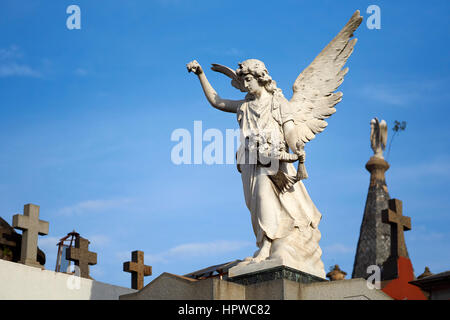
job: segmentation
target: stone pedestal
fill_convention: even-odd
[[[226,279],[229,281],[247,286],[264,282],[268,281],[272,281],[280,279],[284,279],[299,283],[307,284],[315,282],[327,282],[327,280],[286,266],[277,266],[272,268],[260,270],[244,274],[237,275],[233,275],[231,272],[234,268],[230,269],[229,277]]]
[[[306,271],[301,271],[291,264],[288,264],[278,259],[270,259],[266,260],[256,263],[249,263],[247,264],[241,263],[229,269],[228,274],[229,278],[233,278],[241,275],[252,274],[256,272],[265,272],[273,269],[280,268],[286,270],[294,270],[303,274],[308,274],[315,278],[322,280],[326,280],[324,273],[322,278],[320,274],[314,274],[310,272]]]

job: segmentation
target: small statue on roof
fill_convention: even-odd
[[[331,271],[325,276],[327,277],[331,280],[330,281],[344,280],[347,273],[341,270],[339,266],[337,264],[331,269],[330,267]]]

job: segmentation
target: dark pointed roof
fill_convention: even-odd
[[[388,201],[390,198],[388,191],[385,176],[385,172],[389,169],[389,165],[383,158],[372,156],[366,165],[366,169],[370,172],[370,181],[363,218],[361,225],[359,238],[354,263],[352,278],[366,278],[371,275],[367,273],[367,267],[371,265],[377,265],[381,267],[390,255],[391,251],[391,228],[389,224],[383,223],[382,218],[382,211],[388,209]]]

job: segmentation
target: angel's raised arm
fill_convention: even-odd
[[[207,79],[206,76],[198,62],[194,60],[186,65],[189,72],[193,72],[197,75],[199,79],[206,97],[209,102],[213,107],[225,112],[236,113],[241,104],[245,101],[243,100],[232,100],[222,99],[217,93],[211,85]]]

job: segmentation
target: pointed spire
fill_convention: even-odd
[[[370,173],[370,181],[363,218],[360,230],[360,234],[357,247],[353,269],[352,278],[367,278],[370,274],[367,273],[367,267],[374,265],[382,266],[383,262],[388,258],[391,252],[391,238],[390,226],[382,222],[382,212],[388,208],[389,195],[385,177],[385,173],[389,168],[389,164],[383,159],[383,150],[385,149],[387,137],[387,126],[383,119],[380,123],[376,117],[371,122],[371,133],[370,138],[371,144],[374,154],[366,164],[366,168]]]

